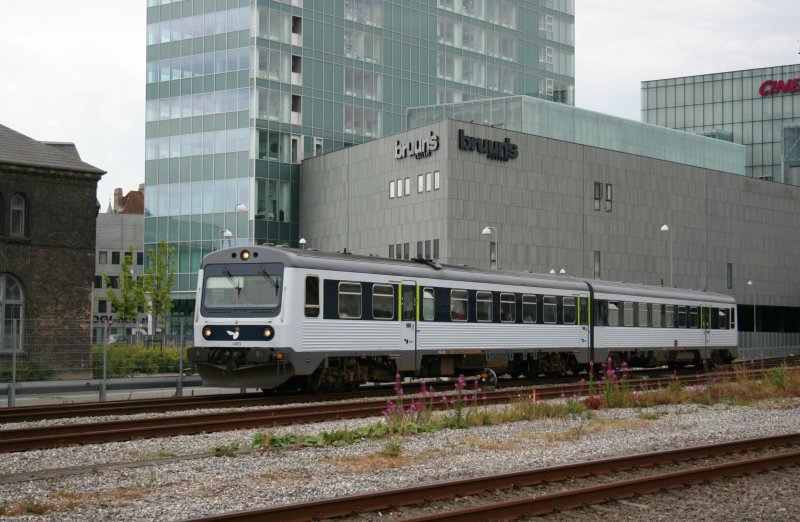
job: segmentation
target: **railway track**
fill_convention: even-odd
[[[240,429],[262,428],[347,419],[379,417],[387,407],[387,398],[360,398],[355,402],[317,402],[310,404],[293,404],[285,407],[266,409],[241,409],[245,404],[264,406],[263,399],[240,399],[235,410],[222,412],[167,416],[148,419],[134,418],[109,421],[53,425],[0,430],[0,453],[27,451],[79,444],[92,444],[225,431]],[[468,389],[462,393],[467,404],[486,405],[506,404],[513,401],[528,400],[543,400],[586,395],[589,390],[585,384],[570,384],[531,388],[512,388],[478,393]],[[684,385],[699,385],[707,383],[716,373],[676,377],[667,377],[634,381],[630,383],[631,389],[654,389],[671,384],[678,380]],[[447,409],[447,404],[434,400],[433,409]],[[224,401],[212,402],[215,407],[221,408]],[[452,383],[448,383],[445,392],[452,392]],[[414,395],[410,393],[403,399],[407,401]],[[755,376],[764,370],[753,370]],[[169,407],[168,403],[161,406]]]
[[[734,442],[608,459],[455,481],[434,483],[415,487],[327,499],[310,503],[292,504],[262,509],[228,513],[194,519],[198,522],[269,520],[298,521],[346,517],[392,509],[393,518],[417,522],[440,520],[510,520],[525,515],[540,515],[638,495],[643,495],[677,487],[800,464],[800,433],[782,436],[743,440]],[[472,502],[472,506],[456,510],[445,509],[456,497],[489,496],[498,491],[512,492],[513,499],[506,498]],[[591,476],[593,485],[568,486],[557,492],[534,493],[527,490],[546,484],[558,483]],[[646,473],[640,471],[667,465],[686,468],[677,471]],[[626,480],[614,480],[615,474],[635,469],[641,476]],[[744,456],[746,452],[771,450],[771,454],[752,457]],[[405,517],[398,507],[417,506]],[[717,459],[711,464],[697,465],[696,460]],[[778,448],[792,446],[792,450],[777,452]],[[596,485],[599,480],[606,483]]]

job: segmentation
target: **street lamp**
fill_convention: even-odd
[[[490,244],[490,269],[492,266],[492,254],[494,253],[494,268],[499,270],[499,234],[496,228],[492,226],[487,226],[482,230],[481,235],[490,236],[494,233],[498,241],[492,241]]]
[[[301,248],[301,249],[305,249],[306,245],[307,242],[305,238],[300,238],[299,240],[299,244]]]
[[[234,226],[235,231],[234,244],[236,245],[238,242],[238,212],[247,212],[247,207],[245,204],[240,202],[241,203],[237,203],[234,209],[235,215],[235,228]]]
[[[233,236],[233,234],[230,230],[226,229],[222,230],[220,230],[221,237],[219,245],[219,249],[225,248],[224,247],[226,239],[227,240],[230,247],[230,241]]]
[[[669,232],[669,238],[670,244],[669,242],[670,256],[670,287],[674,288],[673,279],[673,261],[672,232],[670,226],[667,224],[665,224],[660,227],[661,232]]]
[[[754,321],[753,330],[755,334],[757,330],[756,323],[757,314],[756,316],[756,305],[755,292],[755,288],[754,284],[752,280],[748,280],[747,285],[752,288],[751,289],[753,298],[753,312],[754,316],[753,321]]]

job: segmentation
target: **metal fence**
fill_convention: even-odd
[[[739,332],[739,342],[738,359],[743,360],[755,360],[759,359],[795,355],[800,354],[800,333],[768,332]]]

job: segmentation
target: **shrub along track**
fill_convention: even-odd
[[[196,519],[203,522],[272,520],[301,521],[342,517],[358,521],[358,514],[382,511],[381,516],[391,520],[433,521],[437,520],[509,520],[525,515],[538,515],[645,494],[692,484],[796,465],[800,463],[800,434],[793,434],[623,457],[447,482],[435,483],[411,488],[327,499],[311,503],[293,504],[263,509],[229,513]],[[453,498],[461,498],[459,504],[470,504],[452,512]],[[619,474],[634,474],[634,478],[619,480]],[[669,470],[652,472],[654,467],[668,467]],[[792,450],[778,450],[790,445]],[[748,452],[757,452],[755,456],[744,454]],[[363,520],[375,518],[368,515]]]

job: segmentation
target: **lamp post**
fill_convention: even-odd
[[[247,206],[241,202],[237,203],[234,209],[235,215],[235,224],[234,231],[235,229],[234,242],[235,246],[238,242],[238,212],[247,212]]]
[[[751,288],[753,299],[753,312],[754,316],[753,321],[754,321],[753,330],[755,334],[757,330],[757,328],[756,323],[757,325],[756,317],[757,319],[756,310],[755,287],[753,282],[752,280],[748,280],[747,285]]]
[[[497,240],[490,243],[490,268],[492,268],[492,246],[494,246],[494,268],[499,270],[499,234],[496,227],[491,226],[487,226],[483,228],[481,233],[485,236],[490,236],[494,233]]]
[[[305,249],[306,245],[307,242],[305,238],[300,238],[299,240],[299,244],[301,249]]]
[[[673,263],[672,230],[668,224],[665,224],[660,227],[661,232],[669,232],[669,240],[670,262],[670,287],[674,288],[673,279]]]

